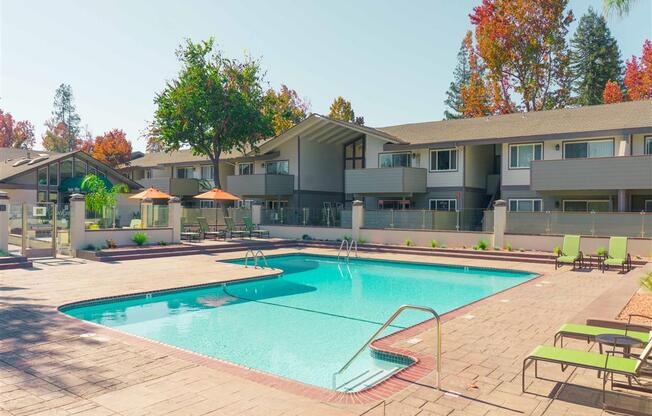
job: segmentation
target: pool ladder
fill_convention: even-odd
[[[441,322],[440,317],[434,309],[428,307],[412,305],[401,305],[396,311],[368,340],[349,360],[345,365],[332,375],[332,386],[333,390],[336,390],[337,376],[344,372],[363,351],[404,311],[409,309],[426,312],[432,314],[435,320],[436,338],[437,336],[436,349],[435,353],[437,370],[436,375],[436,388],[440,390],[441,370]]]
[[[344,249],[345,251],[347,262],[350,257],[351,251],[353,251],[355,255],[356,259],[358,256],[358,250],[357,241],[355,240],[350,240],[344,239],[341,243],[338,252],[337,258],[340,259],[342,250]]]
[[[258,261],[261,257],[264,263],[264,267],[260,266],[262,268],[269,268],[266,258],[261,249],[254,252],[253,249],[249,249],[246,254],[245,257],[244,266],[248,268],[248,260],[251,253],[251,257],[253,260],[254,264],[254,268],[258,268]]]

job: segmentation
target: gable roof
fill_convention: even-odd
[[[75,155],[88,162],[98,165],[107,170],[107,172],[129,186],[130,189],[139,189],[143,187],[140,184],[128,178],[118,171],[103,162],[96,159],[80,150],[64,153],[7,148],[0,148],[0,182],[4,182],[22,174],[26,174],[50,163],[64,159],[70,156]],[[14,166],[17,161],[25,158],[29,158],[34,162],[24,163]]]
[[[400,138],[404,141],[410,143],[410,147],[418,147],[425,144],[445,144],[475,142],[490,142],[528,140],[534,138],[540,139],[578,136],[584,134],[628,134],[652,130],[652,100],[642,100],[629,102],[523,113],[517,113],[467,119],[448,120],[390,126],[377,129]]]
[[[130,161],[128,165],[122,166],[121,169],[127,169],[135,167],[149,168],[164,165],[191,163],[209,162],[210,160],[207,156],[201,155],[194,155],[191,149],[182,149],[180,150],[167,153],[165,152],[155,152],[147,153],[142,156]],[[233,151],[231,152],[223,153],[220,160],[229,160],[244,156],[240,151]]]

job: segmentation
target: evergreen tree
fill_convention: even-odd
[[[572,52],[571,56],[572,62],[571,66],[575,79],[573,87],[577,103],[581,105],[593,105],[603,103],[603,93],[606,83],[610,80],[621,83],[622,64],[619,47],[616,40],[611,34],[607,26],[605,18],[590,8],[588,13],[581,17],[575,33],[571,41]]]
[[[469,83],[470,79],[469,56],[464,40],[457,55],[457,64],[454,71],[454,80],[450,84],[444,103],[448,107],[444,112],[445,119],[455,119],[464,118],[463,109],[463,102],[461,94],[461,88]]]
[[[64,131],[65,137],[65,151],[71,151],[76,148],[78,136],[80,132],[80,118],[76,111],[71,86],[66,84],[62,84],[56,89],[52,114],[52,118],[49,124],[55,126],[61,124],[65,127]]]

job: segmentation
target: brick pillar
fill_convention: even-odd
[[[181,229],[181,203],[179,197],[171,197],[168,202],[169,211],[168,214],[168,218],[169,222],[168,226],[172,228],[172,243],[178,243],[182,240],[180,239]]]
[[[505,244],[504,240],[504,236],[505,232],[507,219],[506,216],[507,208],[506,201],[502,200],[497,200],[494,204],[494,226],[493,243],[493,247],[503,248]]]
[[[360,237],[360,230],[364,224],[364,207],[363,202],[359,200],[355,200],[352,204],[352,239],[357,241]]]
[[[84,248],[86,244],[85,239],[85,196],[81,194],[73,194],[70,198],[70,240],[72,255],[76,256],[76,251]]]
[[[0,250],[5,253],[9,252],[8,248],[9,236],[9,226],[8,222],[9,218],[9,198],[7,193],[0,191]]]

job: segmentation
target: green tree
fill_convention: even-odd
[[[604,15],[608,15],[615,12],[620,18],[628,14],[632,5],[636,0],[603,0]]]
[[[364,125],[364,117],[356,117],[350,101],[346,100],[342,96],[338,96],[333,102],[330,106],[329,117],[335,119],[353,123],[360,125]]]
[[[463,109],[463,102],[461,94],[462,87],[468,84],[470,80],[469,56],[465,41],[463,41],[457,55],[457,63],[453,75],[453,79],[446,94],[446,98],[444,102],[447,108],[444,112],[445,119],[455,119],[464,118]]]
[[[258,61],[247,58],[241,61],[224,57],[219,49],[214,48],[213,38],[196,44],[189,40],[177,50],[177,56],[182,65],[177,79],[167,82],[165,89],[156,95],[155,130],[158,135],[156,142],[166,151],[177,150],[184,146],[189,146],[194,154],[207,156],[212,162],[216,174],[214,179],[216,187],[220,187],[219,172],[220,154],[234,150],[246,151],[255,146],[258,141],[273,134],[271,118],[265,111],[264,91],[261,86],[262,74]]]
[[[275,136],[277,136],[281,134],[306,118],[309,108],[309,104],[304,100],[299,97],[296,91],[289,88],[285,85],[282,85],[278,92],[273,89],[269,89],[265,95],[267,111],[271,117]]]
[[[606,83],[610,80],[621,83],[622,63],[619,47],[616,40],[611,34],[605,18],[589,8],[588,13],[581,17],[577,28],[570,42],[572,48],[571,59],[571,66],[574,77],[573,89],[576,95],[577,103],[581,105],[594,105],[603,103],[603,94]]]
[[[75,149],[77,144],[77,139],[80,132],[80,118],[76,111],[71,85],[61,84],[55,92],[55,96],[53,106],[52,117],[49,123],[54,126],[61,124],[65,125],[65,135],[63,138],[65,141],[65,151],[71,151]]]
[[[106,184],[105,180],[94,174],[88,174],[82,179],[81,186],[81,191],[85,193],[85,204],[87,210],[103,216],[104,218],[108,217],[107,213],[117,205],[118,193],[125,193],[129,191],[127,185],[123,184],[116,184],[109,188]],[[113,220],[113,227],[115,227],[115,215],[110,216]]]

